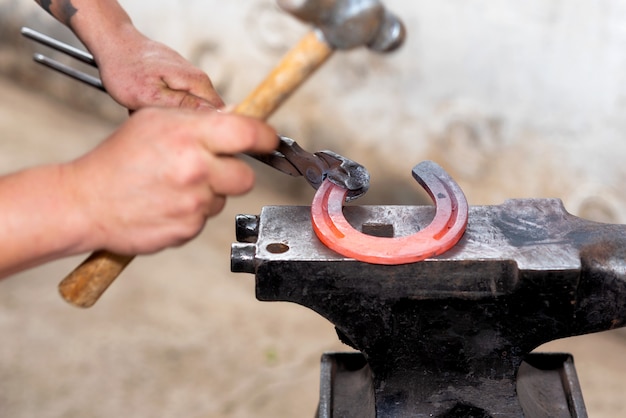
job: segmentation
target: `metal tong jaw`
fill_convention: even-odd
[[[370,175],[366,168],[352,160],[331,151],[326,150],[313,153],[304,150],[293,139],[279,135],[280,142],[278,148],[270,154],[250,155],[256,159],[267,164],[284,173],[293,176],[303,176],[308,183],[316,190],[322,185],[323,181],[327,179],[338,186],[347,190],[346,200],[350,201],[358,198],[368,191]]]
[[[333,183],[347,190],[346,200],[350,201],[358,198],[367,192],[369,185],[369,172],[363,166],[349,159],[331,151],[323,151],[311,153],[300,147],[293,139],[279,135],[280,141],[278,148],[270,154],[246,154],[284,173],[294,176],[303,176],[312,187],[317,190],[326,178]],[[21,32],[23,36],[54,49],[97,69],[97,65],[92,55],[29,28],[22,28]],[[41,54],[34,54],[34,60],[41,64],[102,91],[106,91],[100,79],[91,75],[82,72]]]

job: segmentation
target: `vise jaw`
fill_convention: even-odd
[[[238,243],[232,244],[231,271],[255,274],[257,299],[264,301],[291,301],[312,309],[334,324],[341,340],[360,352],[367,367],[360,372],[364,388],[356,395],[361,411],[340,416],[382,417],[586,417],[582,398],[570,389],[578,388],[575,373],[563,374],[571,386],[564,406],[550,406],[550,396],[542,402],[531,395],[523,369],[542,363],[530,352],[540,345],[556,339],[617,328],[626,325],[626,226],[595,223],[569,214],[558,199],[508,200],[499,206],[470,206],[468,227],[460,242],[445,254],[416,263],[391,266],[369,264],[342,257],[324,246],[313,233],[309,207],[264,207],[260,216],[242,216],[237,218]],[[435,208],[427,206],[346,206],[345,217],[357,228],[391,237],[412,234],[431,221]],[[573,364],[565,362],[565,370],[573,370]]]

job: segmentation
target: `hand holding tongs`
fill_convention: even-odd
[[[369,186],[369,174],[363,166],[353,161],[331,151],[323,151],[312,153],[305,151],[292,139],[279,135],[280,140],[278,148],[272,153],[266,155],[246,154],[286,174],[293,176],[303,176],[312,187],[318,189],[325,178],[348,190],[348,199],[352,200],[358,198],[366,192]],[[65,54],[97,69],[97,64],[91,54],[24,26],[21,31],[22,35],[26,37]],[[98,77],[85,73],[37,52],[33,57],[35,61],[41,64],[102,91],[107,92],[102,82]],[[239,107],[235,108],[234,113],[243,113],[238,111]]]
[[[272,154],[251,156],[287,174],[294,176],[303,176],[316,190],[327,179],[348,190],[348,199],[354,199],[364,194],[369,186],[369,174],[365,168],[357,163],[330,151],[311,153],[305,151],[289,138],[281,137],[279,147]],[[265,120],[297,87],[325,61],[331,51],[306,37],[291,51],[257,89],[246,98],[233,112]],[[81,307],[91,307],[121,272],[133,259],[134,255],[119,255],[103,250],[95,252],[64,279],[59,286],[60,293],[68,302]],[[96,68],[97,64],[90,54],[30,29],[24,27],[21,32],[25,36],[68,55]],[[98,89],[106,91],[101,80],[97,77],[86,74],[40,54],[34,54],[35,61]]]

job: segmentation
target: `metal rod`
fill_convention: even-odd
[[[87,52],[74,47],[29,28],[23,27],[21,30],[21,34],[26,37],[65,54],[93,67],[97,68],[97,64],[93,56]]]
[[[104,92],[106,92],[102,82],[99,78],[75,69],[60,62],[38,53],[37,53],[32,57],[36,62],[86,84],[92,87],[94,87]]]

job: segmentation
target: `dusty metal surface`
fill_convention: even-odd
[[[556,199],[507,200],[503,205],[471,207],[468,228],[458,245],[444,255],[417,263],[394,266],[370,265],[340,256],[322,245],[313,234],[308,207],[265,207],[258,219],[258,235],[255,243],[237,243],[232,246],[232,270],[255,273],[257,298],[266,301],[292,301],[312,309],[335,324],[341,339],[364,354],[373,373],[377,416],[442,416],[466,405],[486,416],[524,417],[516,390],[516,374],[524,357],[539,345],[559,338],[617,328],[626,324],[626,226],[595,223],[570,215]],[[429,222],[433,215],[433,207],[389,206],[353,206],[346,208],[346,217],[356,226],[384,222],[392,224],[397,236],[410,234]]]

